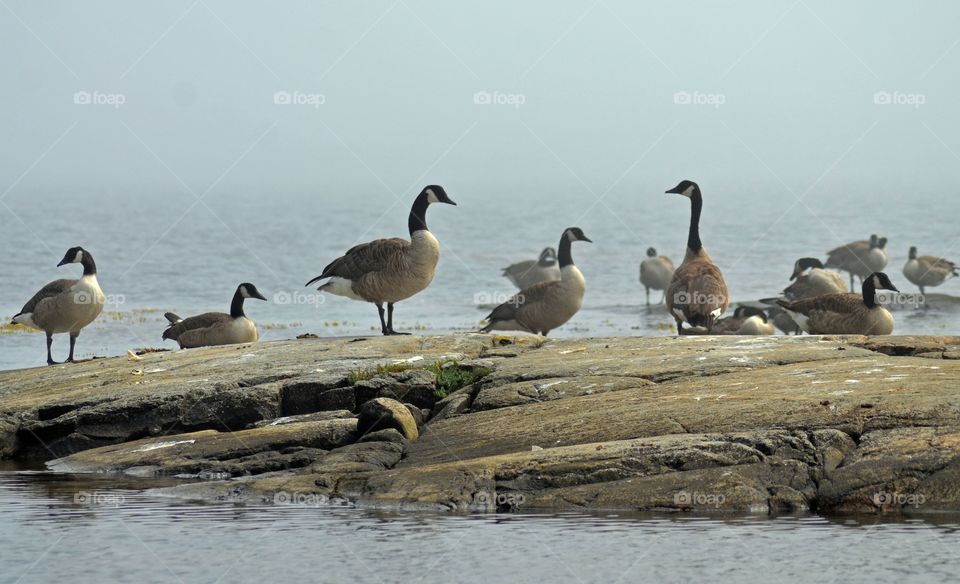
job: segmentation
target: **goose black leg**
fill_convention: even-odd
[[[646,297],[646,305],[649,306],[650,304],[650,296],[649,287],[645,287]]]
[[[392,325],[394,305],[393,303],[388,303],[387,306],[388,317],[385,334],[390,335],[408,335],[411,333],[399,332],[395,331]]]
[[[386,336],[389,334],[387,325],[384,316],[384,308],[382,304],[378,303],[376,305],[377,307],[381,324],[382,334]]]
[[[46,333],[47,357],[47,365],[53,365],[57,364],[52,357],[52,347],[53,335],[50,333]]]
[[[70,335],[70,346],[69,355],[67,361],[69,363],[74,363],[74,353],[76,341],[79,333],[76,334],[72,333]]]
[[[679,319],[675,319],[676,321],[677,334],[680,336],[684,335],[682,323],[684,322]]]

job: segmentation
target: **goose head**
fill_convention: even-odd
[[[700,193],[699,186],[695,182],[688,180],[683,180],[678,185],[671,189],[665,192],[669,194],[679,194],[688,198],[692,198]]]
[[[909,250],[908,259],[913,260],[917,258],[917,253],[918,251],[916,246],[911,246]]]
[[[877,241],[876,247],[882,250],[885,249],[887,242],[888,241],[886,237],[880,237]]]
[[[744,318],[747,318],[755,316],[759,317],[764,323],[768,323],[768,318],[766,314],[762,309],[751,306],[742,306],[738,307],[737,311],[741,311],[740,316]]]
[[[563,234],[564,238],[571,242],[579,241],[588,242],[592,242],[592,240],[586,237],[581,228],[577,227],[570,227],[565,230]]]
[[[261,294],[259,290],[251,283],[242,283],[238,286],[237,293],[243,298],[253,298],[263,300],[267,300],[267,298]]]
[[[58,264],[59,267],[72,263],[82,263],[86,250],[78,246],[68,249],[63,258]]]
[[[428,185],[423,190],[420,195],[426,198],[427,204],[442,203],[448,204],[456,206],[456,203],[450,199],[443,187],[438,185]]]
[[[811,258],[800,258],[795,263],[793,274],[791,275],[790,280],[793,280],[800,276],[805,272],[810,269],[816,268],[823,269],[824,265],[818,258]]]
[[[556,250],[552,247],[546,247],[541,253],[538,260],[538,265],[546,267],[551,266],[556,263],[557,257]]]
[[[657,256],[657,252],[655,248],[653,247],[649,247],[646,252],[646,256],[650,258],[653,258]]]
[[[896,292],[900,292],[884,272],[873,272],[864,282],[864,286],[870,285],[875,290],[887,290]]]

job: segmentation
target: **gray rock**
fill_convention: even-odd
[[[354,386],[357,404],[362,404],[375,398],[382,397],[413,404],[418,408],[432,408],[438,399],[435,392],[436,379],[432,372],[422,369],[412,369],[404,371],[387,373],[370,379],[357,382]]]
[[[394,428],[401,432],[408,440],[413,441],[417,440],[419,436],[418,428],[415,420],[406,406],[395,400],[388,398],[377,398],[364,403],[360,408],[357,426],[357,431],[362,435],[375,431],[390,428]]]

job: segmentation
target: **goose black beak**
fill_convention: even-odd
[[[579,240],[581,241],[588,242],[592,243],[593,241],[587,237],[585,236],[584,236]]]
[[[679,194],[683,191],[679,190],[679,184],[678,186],[664,192],[667,194]]]
[[[62,259],[57,265],[57,267],[61,267],[69,263],[66,259]]]
[[[252,299],[253,298],[259,299],[267,302],[267,298],[264,296],[258,291],[255,292],[251,294]]]

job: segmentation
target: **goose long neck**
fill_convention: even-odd
[[[97,271],[95,260],[89,252],[84,251],[81,260],[81,264],[84,270],[82,275],[87,276],[96,275]]]
[[[417,231],[424,230],[428,230],[425,218],[426,212],[429,205],[426,192],[419,195],[412,205],[408,220],[408,229],[411,236]]]
[[[234,295],[231,303],[230,314],[232,318],[237,318],[245,316],[243,308],[245,298],[242,294],[239,288],[238,288]]]
[[[863,282],[862,289],[863,303],[869,308],[873,308],[877,305],[876,298],[876,289],[873,282],[873,277],[869,277]]]
[[[558,258],[559,268],[561,269],[569,265],[575,265],[571,253],[571,245],[572,243],[565,233],[561,238],[558,247]]]
[[[688,235],[688,241],[687,246],[690,251],[697,253],[702,249],[702,244],[699,233],[699,225],[702,208],[702,198],[699,189],[695,189],[691,196],[691,216]]]

